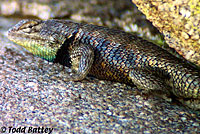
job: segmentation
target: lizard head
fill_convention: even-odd
[[[49,26],[45,24],[45,21],[39,20],[30,20],[26,19],[28,20],[23,20],[18,23],[10,29],[9,28],[8,34],[8,38],[15,43],[23,47],[35,55],[36,55],[40,57],[49,61],[53,61],[55,59],[57,51],[61,46],[65,39],[64,36],[63,36],[56,31],[56,28],[52,28],[50,24]]]

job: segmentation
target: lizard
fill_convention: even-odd
[[[69,73],[66,81],[82,81],[87,75],[91,75],[99,79],[114,81],[124,83],[128,85],[135,86],[145,92],[154,92],[161,91],[167,94],[170,94],[174,96],[184,105],[192,109],[199,110],[200,108],[200,72],[198,68],[190,64],[185,60],[176,57],[164,49],[149,41],[130,33],[127,33],[121,30],[115,29],[111,29],[106,27],[83,23],[79,23],[69,20],[49,19],[51,20],[24,19],[8,30],[8,38],[15,43],[25,48],[33,54],[42,58],[50,62],[59,63],[72,69],[74,71]]]

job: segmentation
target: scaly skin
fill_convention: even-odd
[[[73,22],[68,20],[49,20],[45,21],[37,20],[22,20],[8,31],[8,38],[12,41],[24,47],[32,53],[46,60],[59,63],[69,67],[76,71],[70,74],[67,80],[71,80],[75,81],[84,79],[89,74],[101,79],[116,81],[132,85],[136,85],[137,87],[146,91],[162,91],[168,94],[173,94],[184,104],[194,109],[200,109],[200,71],[186,62],[176,57],[154,44],[136,36],[119,30],[110,29],[105,27]]]

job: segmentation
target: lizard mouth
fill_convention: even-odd
[[[14,35],[16,34],[14,34],[16,30],[15,28],[10,28],[7,33],[7,36],[9,40],[13,41],[15,36]]]
[[[26,36],[24,33],[22,33],[18,32],[18,28],[16,27],[12,27],[14,28],[10,28],[7,33],[7,35],[8,39],[18,44],[17,42],[20,41],[21,42],[26,40],[31,37]]]

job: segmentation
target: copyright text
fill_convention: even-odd
[[[53,130],[53,128],[38,127],[19,127],[17,128],[9,126],[11,127],[3,127],[5,126],[1,127],[1,128],[0,132],[3,133],[44,133],[51,134]]]

